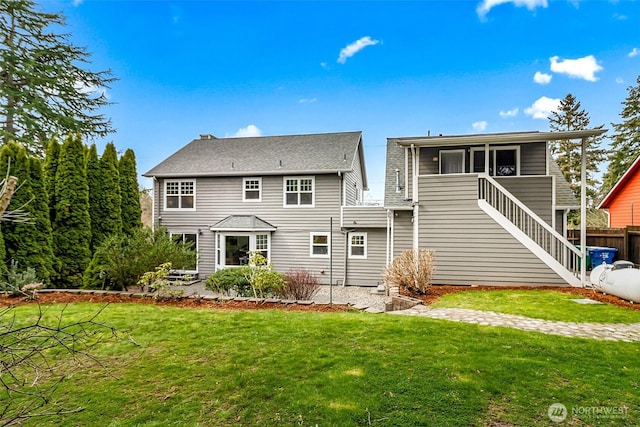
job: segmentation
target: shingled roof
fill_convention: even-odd
[[[347,172],[352,170],[356,156],[360,156],[366,188],[366,174],[364,170],[364,157],[362,147],[362,132],[352,132],[234,138],[218,138],[208,135],[202,135],[185,146],[143,175],[147,177],[196,177],[242,175],[271,175],[312,174]]]

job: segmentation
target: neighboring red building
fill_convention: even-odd
[[[639,156],[598,206],[599,209],[609,209],[609,227],[614,228],[623,228],[630,225],[640,225],[640,158]]]

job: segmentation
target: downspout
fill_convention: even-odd
[[[342,172],[338,172],[338,176],[340,180],[339,190],[339,194],[341,206],[340,209],[340,226],[342,230],[344,224],[343,219],[343,210],[346,203],[346,192],[344,188],[344,177]],[[348,258],[348,231],[343,233],[344,237],[344,245],[343,252],[344,256],[343,263],[343,268],[342,285],[345,286],[347,278]]]
[[[412,248],[416,251],[419,247],[419,211],[418,188],[418,177],[417,170],[418,164],[415,144],[411,144],[412,158],[412,195],[413,217],[413,239]]]
[[[390,263],[390,259],[391,249],[390,245],[391,239],[391,220],[390,216],[391,214],[391,210],[387,208],[386,213],[386,248],[385,265],[389,265]]]
[[[155,176],[153,176],[153,184],[154,182],[153,188],[154,196],[153,194],[152,213],[152,230],[156,231],[156,197],[158,205],[158,211],[160,211],[160,202],[161,204],[160,196],[161,198],[160,191],[160,186],[159,182]],[[160,228],[160,223],[161,217],[158,217],[158,228]]]
[[[585,142],[586,138],[583,137],[581,141],[581,188],[580,197],[581,207],[580,226],[581,232],[580,236],[581,254],[581,286],[586,288],[586,163]]]

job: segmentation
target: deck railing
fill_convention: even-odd
[[[486,202],[495,209],[538,245],[542,249],[577,277],[580,275],[580,264],[581,252],[565,238],[515,197],[491,177],[484,174],[479,174],[478,198]]]

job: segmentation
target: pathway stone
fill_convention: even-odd
[[[496,312],[454,308],[435,308],[423,305],[419,305],[410,309],[390,312],[389,314],[417,316],[489,326],[500,326],[529,331],[534,331],[548,334],[572,337],[590,338],[599,340],[633,342],[640,341],[640,323],[626,324],[581,323],[552,321]]]

